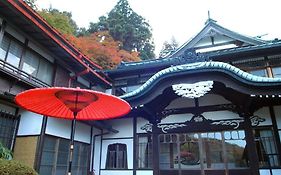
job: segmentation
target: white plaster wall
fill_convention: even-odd
[[[102,170],[101,173],[101,175],[133,175],[133,171],[131,170]]]
[[[48,60],[53,63],[54,62],[54,58],[49,54],[48,55],[47,51],[44,51],[44,49],[38,46],[40,45],[38,44],[33,41],[29,41],[28,43],[28,47],[29,47],[35,51]]]
[[[259,170],[260,174],[261,175],[271,175],[270,170],[266,169],[261,169]]]
[[[281,169],[273,169],[272,172],[273,175],[281,175]]]
[[[104,138],[118,138],[129,137],[133,137],[133,119],[131,118],[123,118],[119,119],[116,119],[108,121],[107,123],[113,127],[113,129],[115,129],[119,131],[118,133],[112,133],[104,135],[103,139]]]
[[[178,98],[172,101],[165,109],[181,108],[188,107],[193,107],[195,106],[195,102],[194,99],[187,98],[183,98],[182,97]]]
[[[96,136],[95,138],[94,149],[94,153],[93,162],[94,160],[93,164],[94,162],[93,168],[94,166],[95,175],[99,175],[100,165],[100,160],[101,156],[100,158],[101,152],[101,136]]]
[[[102,143],[102,154],[101,165],[101,169],[105,169],[106,162],[106,158],[108,145],[113,144],[119,143],[122,144],[126,144],[127,146],[127,157],[128,169],[133,169],[133,139],[113,139],[111,140],[103,140]]]
[[[14,107],[3,104],[0,104],[0,111],[2,111],[10,113],[14,115],[16,111],[16,108]]]
[[[8,24],[5,30],[7,32],[14,37],[23,43],[25,42],[25,38],[22,34],[18,33],[15,29]]]
[[[281,106],[274,106],[274,110],[277,123],[278,129],[281,129]]]
[[[235,119],[240,118],[238,114],[230,111],[217,111],[213,112],[204,112],[202,115],[207,119],[216,120],[231,119]]]
[[[112,89],[106,89],[105,92],[107,94],[112,94]]]
[[[147,132],[143,130],[140,128],[144,126],[144,125],[149,123],[146,119],[139,117],[137,119],[137,131],[135,132],[140,133],[145,133]]]
[[[136,173],[136,175],[153,175],[153,171],[151,170],[137,170]]]
[[[47,121],[46,134],[48,134],[59,137],[70,139],[71,127],[71,120],[57,119],[58,118],[49,117]],[[83,123],[79,122],[77,122],[76,125],[76,127],[74,139],[77,141],[85,142],[86,143],[90,143],[90,139],[91,127]]]
[[[30,135],[39,135],[41,131],[43,116],[32,112],[21,110],[20,109],[19,113],[21,116],[18,131],[17,135],[19,136]]]
[[[272,122],[269,110],[269,107],[264,107],[260,109],[255,112],[254,115],[256,115],[262,118],[267,119],[265,121],[260,123],[259,126],[272,125]]]
[[[199,106],[207,106],[212,105],[227,104],[231,104],[231,102],[227,100],[223,97],[219,95],[213,94],[207,94],[203,96],[199,98],[198,97]]]
[[[269,169],[261,169],[259,170],[260,174],[261,175],[281,175],[281,169],[272,169],[272,174],[271,174]]]
[[[162,123],[180,123],[185,122],[191,120],[191,119],[193,116],[193,114],[188,113],[186,114],[180,114],[170,115],[165,118],[160,122]]]

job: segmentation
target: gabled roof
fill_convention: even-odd
[[[29,34],[33,38],[57,57],[61,59],[66,63],[74,70],[81,72],[86,70],[90,73],[88,75],[95,81],[99,82],[103,85],[109,87],[112,85],[108,78],[101,69],[101,67],[95,63],[90,60],[87,56],[82,53],[60,33],[50,25],[36,12],[31,8],[22,0],[16,0],[18,1],[10,0],[0,0],[0,11],[4,18],[15,24],[20,26],[22,31]]]
[[[193,38],[185,43],[180,47],[168,56],[169,57],[175,57],[183,54],[185,50],[192,48],[198,48],[198,49],[202,48],[217,47],[225,45],[229,45],[232,44],[238,47],[247,46],[253,46],[267,43],[268,42],[257,38],[245,36],[238,33],[230,30],[221,26],[221,25],[217,24],[215,20],[209,18],[206,22],[204,28]]]
[[[225,58],[230,59],[236,59],[248,57],[252,57],[255,55],[259,55],[280,54],[281,50],[281,41],[277,41],[275,42],[267,43],[259,45],[233,48],[215,51],[204,53],[196,54],[193,49],[186,53],[187,56],[186,59],[184,54],[180,56],[170,57],[158,59],[145,60],[140,62],[128,62],[120,64],[117,69],[109,71],[108,74],[112,77],[116,75],[131,71],[136,72],[139,70],[144,71],[147,69],[155,69],[160,70],[168,67],[172,65],[174,66],[177,65],[190,63],[198,61],[198,57],[202,58],[206,60],[224,60]],[[199,60],[202,61],[202,59]]]

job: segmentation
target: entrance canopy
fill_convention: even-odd
[[[281,78],[272,78],[256,76],[243,71],[229,64],[220,62],[211,61],[209,62],[200,62],[175,66],[164,69],[160,71],[153,76],[144,84],[136,90],[121,97],[130,103],[133,108],[149,107],[153,113],[162,112],[172,100],[181,97],[180,93],[194,91],[194,93],[200,93],[204,92],[202,96],[208,93],[221,95],[226,99],[237,105],[249,105],[247,102],[251,103],[251,107],[256,108],[250,110],[255,110],[261,107],[265,104],[280,104],[281,90]],[[200,96],[195,96],[192,98],[197,98]]]

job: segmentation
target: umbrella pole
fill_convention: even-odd
[[[76,120],[77,112],[74,112],[73,115],[74,115],[74,119],[72,121],[71,134],[70,139],[71,137],[70,147],[70,151],[69,164],[68,171],[68,175],[71,175],[72,163],[73,159],[74,147],[74,139],[76,124]]]

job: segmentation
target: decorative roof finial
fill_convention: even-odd
[[[206,25],[211,22],[217,22],[217,21],[212,19],[210,16],[210,10],[208,10],[208,18],[205,23],[205,25]]]

